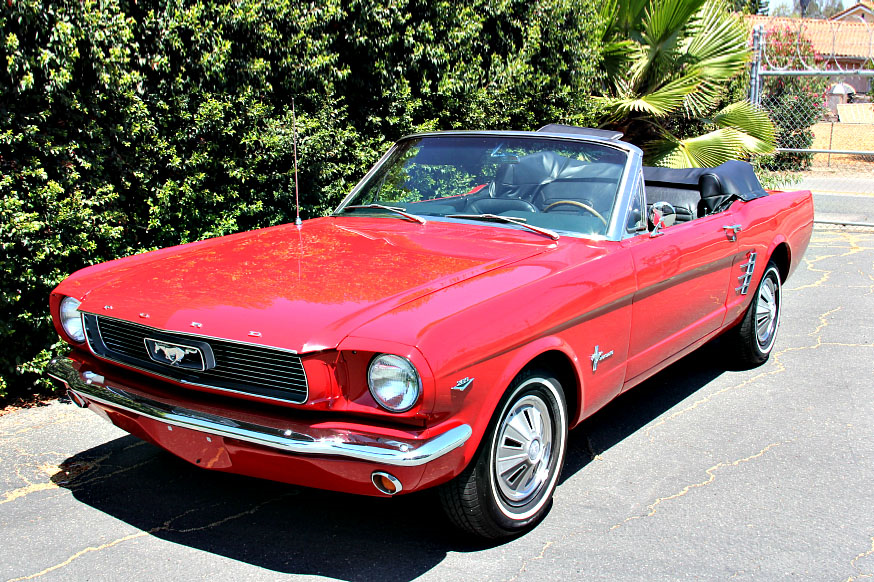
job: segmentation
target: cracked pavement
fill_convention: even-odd
[[[420,494],[384,500],[315,491],[197,469],[125,434],[93,414],[61,401],[0,416],[0,531],[3,535],[0,580],[155,580],[167,578],[257,580],[297,579],[382,580],[660,580],[835,580],[852,582],[874,578],[874,231],[817,228],[802,265],[784,287],[783,316],[775,350],[767,364],[753,370],[725,370],[718,341],[710,344],[613,402],[571,433],[567,462],[552,510],[543,523],[523,537],[501,544],[479,544],[464,539],[446,525],[433,494]]]

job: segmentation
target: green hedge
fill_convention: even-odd
[[[600,50],[594,9],[575,0],[354,1],[327,0],[306,4],[294,1],[174,2],[147,0],[8,0],[0,13],[2,63],[0,67],[0,256],[0,400],[50,388],[41,374],[47,361],[60,349],[47,312],[48,293],[70,272],[93,263],[154,248],[285,222],[293,216],[292,98],[297,107],[302,211],[305,218],[324,214],[334,206],[396,137],[418,130],[460,128],[529,129],[548,122],[593,123],[598,113],[588,96],[597,80]]]

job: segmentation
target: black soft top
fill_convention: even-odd
[[[747,201],[767,195],[758,180],[750,163],[741,161],[730,160],[714,168],[675,169],[655,167],[643,167],[645,182],[656,182],[665,185],[683,185],[687,188],[696,189],[700,191],[703,198],[726,196]]]

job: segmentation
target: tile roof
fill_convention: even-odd
[[[749,15],[744,17],[751,29],[756,25],[762,24],[766,32],[778,28],[788,28],[794,31],[798,31],[811,42],[815,51],[825,59],[832,57],[858,59],[862,60],[874,59],[874,25],[858,22],[838,21],[821,19],[772,17],[757,15]]]
[[[861,9],[862,12],[874,13],[874,0],[858,0],[858,2],[852,6],[841,11],[831,17],[830,20],[837,20]]]

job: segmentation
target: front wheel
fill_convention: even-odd
[[[781,291],[781,280],[778,268],[773,262],[769,262],[752,302],[740,323],[732,331],[729,336],[739,363],[754,366],[764,363],[769,357],[774,345],[779,326],[782,300]]]
[[[489,538],[508,537],[538,522],[546,514],[564,462],[568,428],[564,395],[560,383],[549,373],[534,370],[521,373],[513,382],[502,400],[474,459],[468,468],[439,490],[445,512],[456,525],[478,536]]]

